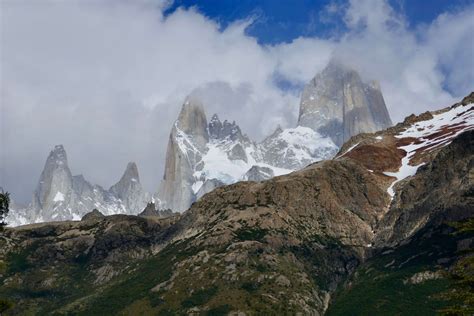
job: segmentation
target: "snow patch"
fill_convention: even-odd
[[[465,106],[459,106],[443,113],[433,115],[432,119],[418,122],[394,136],[399,139],[404,138],[416,138],[418,144],[412,143],[408,145],[399,147],[407,153],[402,159],[401,163],[402,165],[397,172],[384,172],[384,174],[396,178],[391,184],[387,190],[388,194],[393,198],[395,194],[394,187],[397,183],[410,176],[416,175],[417,169],[425,163],[422,163],[414,166],[410,165],[410,160],[420,148],[437,148],[450,144],[455,137],[468,130],[474,129],[474,112],[473,110],[474,104],[470,104]],[[458,125],[458,130],[453,132],[442,133],[438,136],[434,138],[429,136],[440,132],[445,128],[453,127]]]
[[[53,200],[55,202],[57,202],[64,201],[65,197],[64,199],[64,194],[58,191],[55,196]]]
[[[358,146],[360,142],[359,142],[355,144],[349,148],[343,153],[336,157],[334,158],[336,159],[341,157],[345,155],[351,151],[356,147]]]
[[[202,186],[204,182],[202,181],[198,181],[192,184],[192,189],[194,194],[198,194],[197,193],[200,189]]]
[[[397,172],[384,172],[385,175],[397,178],[392,183],[387,190],[388,194],[393,198],[395,194],[394,187],[397,183],[410,176],[415,175],[417,171],[420,166],[424,165],[424,163],[415,166],[411,166],[409,163],[411,158],[417,151],[412,147],[415,145],[410,145],[404,146],[398,148],[405,150],[407,153],[405,157],[401,160],[402,165]]]

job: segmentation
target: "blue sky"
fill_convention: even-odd
[[[289,42],[299,37],[335,37],[347,30],[341,20],[343,15],[336,16],[331,22],[324,19],[324,11],[330,4],[343,8],[348,4],[343,0],[329,0],[320,1],[312,0],[186,0],[176,0],[165,12],[165,16],[171,14],[178,8],[189,8],[194,7],[205,16],[218,22],[224,28],[234,21],[251,17],[255,19],[254,23],[246,29],[247,34],[258,39],[259,43],[266,44],[275,44],[283,42]],[[395,11],[405,17],[409,28],[415,28],[422,24],[429,23],[443,13],[461,10],[467,6],[474,3],[472,0],[389,0],[390,4]]]

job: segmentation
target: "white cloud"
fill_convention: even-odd
[[[435,52],[438,58],[438,64],[447,72],[445,84],[453,94],[458,96],[466,94],[473,90],[474,76],[474,6],[456,13],[446,13],[439,16],[426,30],[422,29],[425,41],[427,47]]]
[[[333,52],[358,68],[366,78],[379,79],[392,116],[396,122],[408,114],[446,105],[467,93],[473,81],[473,7],[457,12],[444,14],[431,24],[413,31],[408,28],[403,16],[393,11],[385,1],[351,1],[346,5],[343,17],[347,31],[336,38],[299,38],[290,43],[268,46],[259,45],[256,39],[245,35],[245,29],[253,20],[237,21],[224,29],[195,10],[178,10],[165,18],[160,11],[169,5],[169,1],[103,1],[69,2],[1,1],[1,125],[0,184],[24,201],[28,200],[49,150],[54,144],[63,143],[66,147],[73,173],[82,173],[89,179],[107,187],[118,180],[129,160],[137,161],[146,189],[154,191],[162,177],[163,163],[169,130],[186,95],[192,91],[205,99],[208,115],[216,112],[224,119],[236,120],[251,137],[260,138],[272,131],[278,123],[285,126],[295,124],[299,100],[294,90],[280,90],[275,78],[281,78],[299,87],[325,66]],[[328,10],[324,20],[341,18]]]

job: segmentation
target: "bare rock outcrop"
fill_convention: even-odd
[[[324,136],[329,136],[336,145],[340,146],[351,137],[360,133],[373,132],[387,128],[392,124],[378,82],[365,83],[356,71],[333,59],[326,68],[312,80],[305,88],[302,95],[298,124],[300,126],[310,127]]]
[[[207,119],[202,104],[194,98],[189,98],[185,101],[178,118],[173,127],[170,134],[166,155],[164,176],[159,188],[158,193],[160,200],[165,201],[166,205],[174,210],[181,211],[185,210],[194,200],[194,193],[192,188],[194,168],[202,158],[202,154],[205,150],[209,137],[207,130]]]

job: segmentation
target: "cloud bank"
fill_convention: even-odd
[[[83,173],[86,178],[107,188],[119,179],[128,161],[137,161],[146,190],[155,192],[162,175],[168,133],[186,95],[193,93],[204,99],[208,115],[218,113],[220,117],[234,120],[253,138],[260,139],[271,132],[277,125],[288,126],[295,124],[298,110],[300,88],[325,66],[331,56],[335,55],[357,68],[366,79],[379,79],[393,121],[398,121],[408,114],[437,108],[451,103],[470,92],[474,78],[474,10],[473,6],[443,14],[430,24],[410,28],[402,14],[395,12],[386,1],[354,1],[331,3],[319,16],[328,23],[344,25],[344,31],[329,38],[301,37],[291,42],[274,45],[261,45],[244,31],[255,20],[236,21],[225,28],[194,9],[179,9],[165,17],[162,12],[169,3],[146,1],[103,1],[79,2],[1,1],[0,81],[1,121],[0,185],[12,192],[14,199],[28,203],[49,150],[56,144],[65,144],[73,174]]]

